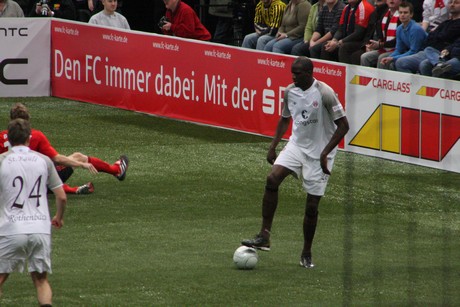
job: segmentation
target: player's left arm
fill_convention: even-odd
[[[58,229],[62,227],[64,222],[63,221],[64,213],[67,202],[67,197],[65,191],[64,191],[62,182],[51,159],[45,157],[47,164],[48,174],[47,183],[47,187],[54,193],[56,204],[56,214],[52,219],[51,224]]]
[[[62,185],[52,190],[55,196],[56,206],[56,213],[51,222],[53,226],[59,229],[63,226],[64,222],[64,213],[67,202],[67,197]]]
[[[330,87],[325,84],[320,84],[322,85],[321,89],[323,97],[323,105],[326,109],[330,116],[331,120],[333,120],[336,126],[336,129],[328,143],[324,148],[321,153],[320,158],[320,164],[322,169],[324,173],[330,175],[330,171],[327,166],[327,158],[329,154],[340,142],[349,130],[349,125],[348,121],[346,117],[345,111],[336,94]]]
[[[70,167],[76,168],[80,167],[86,169],[91,173],[93,174],[97,174],[98,172],[96,168],[90,163],[88,163],[77,161],[66,156],[59,154],[58,154],[52,158],[52,161],[56,163],[58,165],[64,165]]]
[[[346,116],[342,116],[344,117],[339,118],[334,121],[337,127],[329,142],[325,147],[322,152],[320,156],[320,161],[321,167],[324,173],[330,175],[330,172],[327,165],[327,157],[330,152],[337,146],[349,130],[349,124]]]

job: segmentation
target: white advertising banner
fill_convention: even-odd
[[[350,130],[348,134],[345,150],[378,157],[458,172],[460,171],[460,83],[455,81],[363,67],[355,66],[349,66],[347,73],[347,113],[350,120]]]
[[[0,18],[0,97],[41,96],[50,96],[50,30],[51,20],[47,18]]]

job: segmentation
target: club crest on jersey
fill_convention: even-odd
[[[335,112],[336,112],[343,109],[342,105],[340,104],[336,106],[335,106],[332,108],[334,113]]]
[[[312,104],[312,105],[314,108],[318,108],[319,106],[319,102],[315,100]]]

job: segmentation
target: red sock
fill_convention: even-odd
[[[95,157],[88,157],[88,162],[92,164],[99,172],[103,172],[117,176],[120,171],[120,169],[119,165],[113,164],[115,165],[111,165],[106,162],[99,159]]]
[[[64,183],[63,186],[64,191],[68,194],[76,194],[78,187],[71,187],[68,185]]]

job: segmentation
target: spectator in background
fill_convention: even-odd
[[[387,57],[381,59],[380,63],[384,69],[388,69],[402,71],[406,71],[397,63],[405,57],[406,57],[416,53],[424,47],[427,35],[424,29],[412,19],[413,13],[413,7],[411,3],[407,2],[402,2],[399,7],[399,18],[401,22],[396,31],[396,46],[394,51]]]
[[[234,44],[234,2],[231,0],[209,0],[209,14],[217,17],[217,21],[214,33],[212,39],[213,42],[225,44]]]
[[[24,17],[24,15],[23,11],[19,5],[19,4],[12,0],[0,0],[0,17]]]
[[[290,0],[283,14],[281,25],[275,37],[266,44],[264,48],[265,51],[271,51],[277,53],[290,54],[293,46],[302,41],[311,5],[307,0]]]
[[[35,4],[35,0],[15,0],[20,6],[22,10],[23,11],[25,16],[28,16],[31,11],[34,4]]]
[[[257,5],[255,11],[254,26],[255,32],[245,36],[242,45],[243,48],[247,48],[263,50],[266,43],[274,38],[281,24],[282,17],[286,6],[286,4],[280,0],[260,0]]]
[[[435,77],[447,78],[452,79],[458,79],[460,72],[460,38],[450,45],[445,49],[442,50],[439,57],[435,58],[435,52],[432,53],[433,57],[430,58],[430,54],[427,54],[427,63],[422,62],[420,70],[422,75],[423,74],[429,75],[429,64],[434,65],[433,69],[431,71],[431,75]],[[427,65],[428,67],[427,73],[425,73],[424,66]],[[433,64],[436,63],[436,65]]]
[[[435,58],[436,52],[427,53],[427,59],[423,61],[420,65],[420,73],[423,75],[430,75],[434,77],[446,78],[451,79],[458,79],[460,76],[460,39],[457,39],[454,43],[441,51],[439,57]],[[433,68],[430,70],[431,66]]]
[[[411,3],[413,6],[414,10],[414,14],[412,19],[418,23],[421,23],[423,19],[423,4],[424,0],[404,0],[407,2]]]
[[[116,11],[118,6],[117,0],[102,0],[102,5],[105,7],[102,11],[92,16],[89,21],[90,24],[94,24],[111,27],[119,28],[123,29],[130,30],[130,27],[126,18],[121,14]]]
[[[77,10],[88,10],[92,12],[94,11],[96,6],[95,3],[99,2],[96,0],[73,0],[74,5]]]
[[[88,22],[91,16],[95,10],[95,5],[97,2],[97,0],[73,0],[74,5],[76,9],[77,16],[77,20],[83,22]]]
[[[317,26],[315,30],[309,43],[309,50],[311,58],[321,58],[321,53],[326,43],[333,38],[335,34],[338,29],[341,15],[345,5],[341,0],[325,0],[325,5],[319,12]]]
[[[423,0],[423,14],[422,27],[428,32],[432,31],[440,24],[445,21],[449,18],[449,13],[448,8],[450,0]]]
[[[324,5],[325,0],[321,0],[312,5],[309,15],[307,23],[304,34],[303,42],[300,42],[292,48],[291,53],[293,55],[310,57],[309,47],[310,45],[310,41],[315,30],[317,25],[318,19],[318,13]]]
[[[365,45],[366,52],[361,55],[360,61],[362,66],[377,67],[381,68],[379,62],[385,57],[389,56],[394,51],[396,44],[396,29],[400,24],[398,8],[402,0],[387,0],[385,7],[386,7],[386,11],[376,24],[375,36],[375,40],[371,40]]]
[[[161,29],[158,26],[158,22],[165,13],[165,6],[162,0],[149,1],[141,0],[130,0],[125,2],[123,8],[123,14],[127,19],[131,29],[141,31],[160,34],[162,33]],[[98,5],[96,5],[95,12],[99,11]]]
[[[454,53],[456,49],[454,44],[460,37],[460,0],[452,0],[450,3],[448,8],[451,15],[451,19],[444,21],[435,29],[429,33],[426,42],[426,48],[419,52],[401,59],[396,62],[396,69],[399,71],[414,73],[419,72],[424,75],[433,75],[438,76],[447,72],[448,67],[456,66],[456,56],[452,59],[450,54],[453,50]],[[453,63],[442,63],[445,61],[451,60],[451,58]]]
[[[351,64],[359,65],[361,61],[360,59],[362,54],[366,52],[366,46],[370,41],[375,39],[377,29],[379,29],[381,25],[381,21],[384,15],[388,8],[387,3],[386,5],[387,0],[378,0],[373,3],[375,9],[375,10],[370,21],[369,28],[370,30],[367,35],[368,39],[364,41],[360,48],[359,48],[354,51],[352,51],[350,61],[351,62],[347,62]],[[367,1],[370,3],[372,3],[370,0]]]
[[[327,42],[321,55],[321,59],[328,60],[338,61],[342,63],[355,64],[360,64],[352,62],[352,54],[360,49],[373,35],[376,18],[375,7],[365,0],[349,0],[342,13],[338,30],[335,34],[333,39]]]
[[[211,39],[211,35],[201,22],[193,9],[185,3],[179,0],[163,0],[166,8],[166,12],[164,24],[161,28],[163,33],[180,37],[208,41]]]
[[[34,5],[32,10],[30,13],[30,17],[52,17],[65,19],[72,20],[76,20],[76,12],[75,7],[72,0],[49,0],[47,4],[42,5],[40,1]]]

